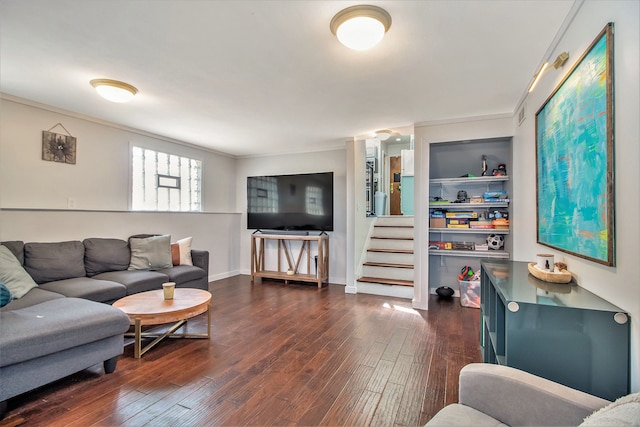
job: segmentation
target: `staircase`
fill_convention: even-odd
[[[361,276],[358,280],[358,292],[412,299],[413,295],[413,278],[414,272],[413,236],[414,232],[412,216],[388,216],[376,218],[361,269]]]

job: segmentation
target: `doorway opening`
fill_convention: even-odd
[[[412,216],[414,212],[414,140],[413,135],[407,135],[395,134],[383,141],[378,138],[366,139],[365,187],[367,216]]]

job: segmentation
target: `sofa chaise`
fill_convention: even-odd
[[[8,399],[102,362],[106,374],[115,371],[118,356],[123,353],[123,334],[129,330],[129,316],[109,304],[127,295],[162,288],[163,282],[175,282],[177,287],[208,289],[209,252],[201,250],[192,250],[189,244],[170,244],[170,236],[140,235],[127,239],[90,238],[80,241],[43,243],[3,242],[0,246],[0,279],[18,281],[18,290],[14,299],[0,309],[0,420],[6,411]],[[170,259],[167,263],[167,249]]]

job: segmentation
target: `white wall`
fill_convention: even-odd
[[[523,261],[530,261],[541,251],[554,253],[557,260],[564,260],[580,285],[631,314],[632,345],[631,354],[631,386],[633,391],[640,391],[640,281],[638,277],[638,254],[640,243],[640,233],[638,225],[640,170],[638,163],[640,159],[640,89],[639,85],[640,65],[640,31],[639,27],[640,5],[639,1],[589,0],[584,3],[555,50],[550,56],[554,58],[564,50],[570,53],[569,60],[562,69],[547,71],[532,93],[526,99],[526,118],[520,127],[514,117],[514,196],[518,202],[513,204],[514,232],[518,237],[514,242],[513,259]],[[616,267],[607,267],[536,244],[536,231],[535,114],[558,84],[608,22],[614,22],[614,43],[615,177]]]
[[[109,210],[128,211],[129,195],[130,142],[180,155],[201,159],[203,163],[203,178],[204,184],[203,201],[204,211],[215,212],[235,212],[235,194],[233,185],[220,185],[234,180],[235,162],[233,158],[140,132],[120,128],[49,107],[0,98],[0,193],[2,197],[2,208],[67,209],[67,197],[74,197],[77,210]],[[48,130],[59,122],[77,139],[77,163],[73,165],[41,160],[42,146],[42,130]],[[63,133],[62,128],[58,127],[53,132]]]
[[[0,240],[49,241],[80,239],[91,237],[112,237],[125,238],[132,234],[145,233],[166,233],[177,239],[190,235],[194,238],[193,247],[210,251],[210,275],[212,279],[237,274],[239,270],[239,250],[237,233],[228,231],[238,229],[240,215],[235,212],[235,159],[145,133],[119,127],[71,113],[13,98],[3,97],[0,101],[0,211]],[[131,142],[160,150],[200,159],[203,163],[203,206],[206,213],[128,213],[130,188],[129,177]],[[48,129],[60,122],[77,140],[77,164],[71,165],[41,160],[42,131]],[[73,211],[66,208],[68,197],[75,199],[76,207]],[[53,131],[63,132],[60,127]]]
[[[346,284],[346,174],[347,154],[346,149],[306,153],[263,156],[241,158],[237,160],[237,167],[235,187],[236,197],[236,212],[242,212],[239,230],[241,252],[239,261],[241,274],[250,274],[250,243],[252,230],[246,230],[247,220],[246,216],[247,206],[246,194],[247,176],[254,176],[303,173],[328,172],[334,172],[334,232],[329,232],[330,258],[330,283],[339,284]]]
[[[356,279],[362,274],[360,270],[363,259],[365,246],[375,217],[367,218],[366,197],[365,191],[366,181],[365,165],[367,140],[348,141],[347,150],[349,154],[349,161],[347,165],[348,174],[351,179],[347,190],[348,208],[347,212],[348,222],[347,238],[348,242],[347,250],[349,251],[347,260],[351,264],[347,266],[346,285],[345,293],[358,294],[358,283]],[[379,178],[379,186],[384,182]],[[379,161],[379,168],[383,163]]]

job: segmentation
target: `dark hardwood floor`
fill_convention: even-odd
[[[127,346],[114,374],[104,375],[101,367],[95,367],[11,400],[2,426],[169,426],[250,425],[421,426],[446,404],[457,401],[458,374],[463,365],[481,360],[478,342],[479,310],[461,307],[458,299],[441,300],[432,295],[428,311],[413,311],[410,301],[364,294],[346,295],[343,286],[331,285],[323,289],[308,285],[266,281],[252,285],[248,276],[238,276],[209,284],[213,295],[211,340],[166,340],[137,360],[132,357],[132,346]],[[187,329],[202,333],[207,326],[202,315],[189,322]]]

